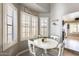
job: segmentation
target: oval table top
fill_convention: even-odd
[[[56,40],[48,38],[46,38],[46,42],[42,42],[42,38],[34,40],[34,45],[40,48],[46,49],[50,49],[55,48],[58,44],[58,42]]]

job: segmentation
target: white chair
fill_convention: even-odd
[[[60,40],[59,36],[55,35],[53,35],[50,37],[58,42],[58,44],[56,48],[58,49],[58,56],[62,56],[63,55],[64,47],[64,43],[62,42],[60,42]]]
[[[29,52],[35,56],[36,56],[35,49],[34,42],[30,40],[28,40],[28,42]]]
[[[50,49],[48,49],[48,55],[57,56],[63,56],[64,46],[64,45],[65,44],[62,43],[58,44],[58,46],[54,48]]]

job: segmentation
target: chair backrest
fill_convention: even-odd
[[[59,36],[55,35],[52,35],[49,37],[59,42],[60,40]]]
[[[34,42],[30,40],[28,40],[28,45],[30,53],[32,53],[34,56],[35,54]]]

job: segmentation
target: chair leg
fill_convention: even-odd
[[[61,52],[61,56],[65,55],[64,54],[64,47],[63,47]]]
[[[35,46],[33,44],[33,53],[35,57],[36,55],[35,50]]]
[[[61,49],[63,48],[59,48],[58,56],[61,56]]]
[[[62,48],[59,48],[59,51],[58,56],[63,56],[64,54],[64,47],[60,47]]]
[[[47,54],[47,49],[43,49],[45,50],[45,54]]]

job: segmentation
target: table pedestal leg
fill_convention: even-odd
[[[47,54],[47,49],[43,49],[45,50],[45,54]]]

